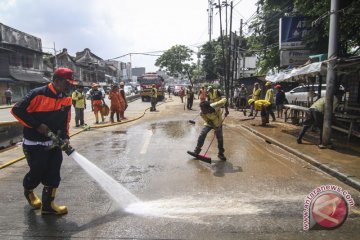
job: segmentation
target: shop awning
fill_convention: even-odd
[[[49,81],[45,79],[42,73],[30,72],[24,72],[16,71],[12,70],[14,71],[10,71],[10,75],[16,80],[20,81],[38,83],[46,83]]]
[[[10,78],[4,78],[0,77],[0,82],[14,83],[16,82],[12,79]]]
[[[272,75],[267,75],[265,79],[268,81],[275,82],[290,81],[293,79],[292,78],[301,76],[305,75],[318,74],[325,70],[327,65],[322,63],[324,62],[316,62],[299,68],[295,68],[290,71],[286,72],[282,72]]]

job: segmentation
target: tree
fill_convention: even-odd
[[[156,59],[155,66],[159,66],[160,70],[164,70],[168,72],[170,76],[177,76],[183,74],[187,74],[189,78],[190,82],[191,81],[191,77],[192,71],[196,68],[194,67],[189,62],[193,60],[192,57],[193,51],[187,47],[183,45],[175,45],[168,50],[163,53],[160,57]]]

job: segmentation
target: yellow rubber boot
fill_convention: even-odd
[[[49,214],[56,215],[61,215],[66,214],[68,213],[67,208],[66,206],[58,206],[54,201],[56,193],[56,188],[48,186],[44,186],[42,195],[42,199],[43,203],[42,205],[41,214],[45,215]]]
[[[28,189],[24,188],[24,193],[25,197],[27,200],[30,206],[31,206],[35,209],[40,209],[42,205],[42,203],[40,199],[33,191],[33,189]]]

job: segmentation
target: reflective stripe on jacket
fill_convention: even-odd
[[[64,139],[69,137],[69,124],[71,117],[71,112],[72,98],[63,93],[57,93],[52,83],[47,84],[49,85],[33,89],[21,100],[15,104],[11,111],[14,116],[20,123],[24,125],[23,133],[25,139],[36,141],[47,141],[51,139],[39,133],[36,129],[42,124],[47,125],[52,132],[56,133],[60,130],[61,134],[60,137]]]

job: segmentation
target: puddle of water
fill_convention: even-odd
[[[126,134],[127,132],[128,131],[116,130],[118,131],[113,131],[110,133],[115,134]]]
[[[222,197],[210,199],[208,198],[191,198],[180,198],[166,199],[144,202],[139,202],[133,203],[126,207],[125,211],[133,214],[154,217],[180,218],[185,219],[193,218],[197,219],[204,216],[238,215],[253,214],[257,214],[263,211],[263,210],[252,204],[247,202],[243,202],[236,199],[231,199]]]
[[[150,125],[150,129],[154,130],[157,129],[161,129],[162,132],[165,133],[166,136],[173,139],[179,139],[184,137],[189,134],[189,129],[192,125],[185,121],[170,121],[166,122],[160,122],[154,123]]]
[[[139,199],[118,182],[114,180],[114,179],[83,156],[77,152],[75,150],[70,156],[101,186],[103,190],[107,192],[112,199],[120,206],[118,207],[124,208],[130,204],[134,203],[139,202]]]

